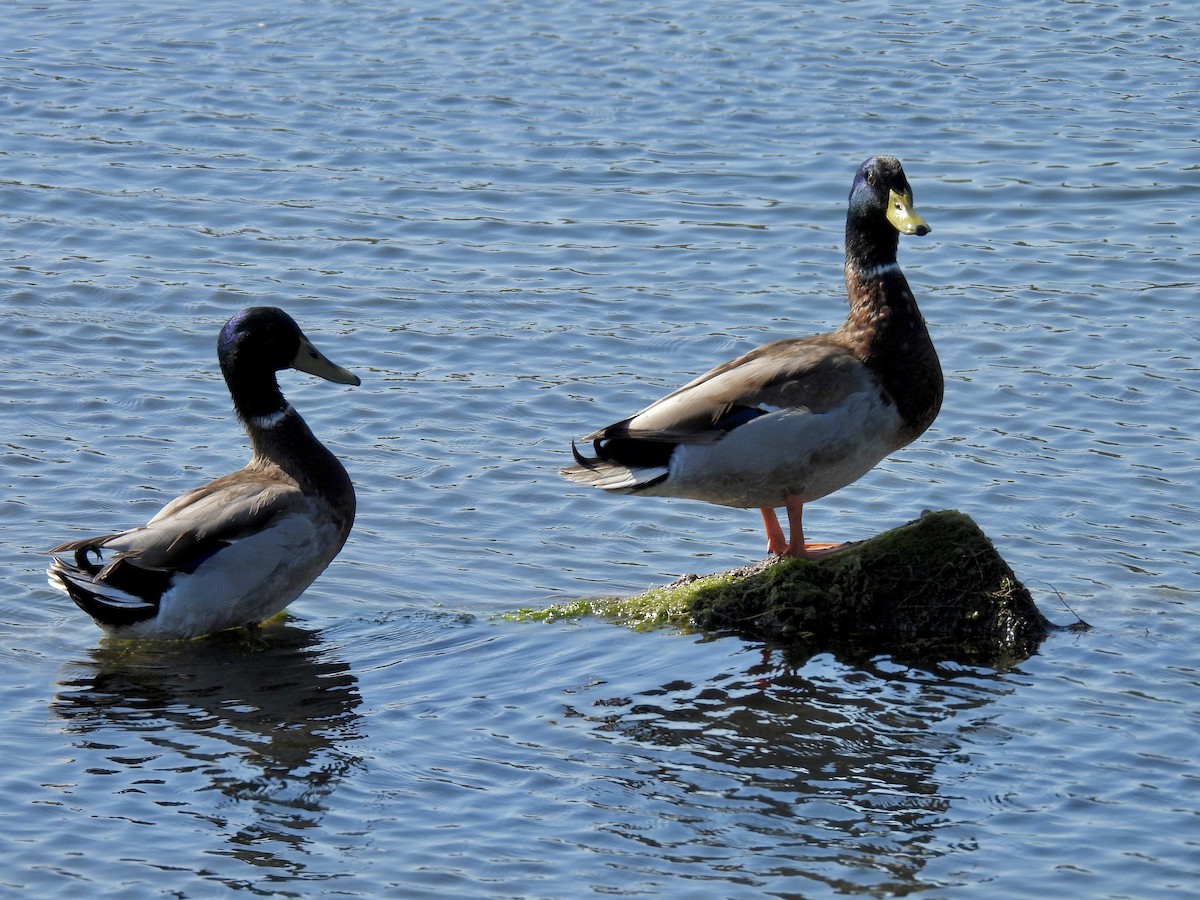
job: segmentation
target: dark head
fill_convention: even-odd
[[[360,381],[356,375],[330,361],[313,346],[290,316],[282,310],[274,307],[253,307],[242,311],[230,318],[220,332],[217,346],[220,365],[240,413],[244,416],[268,415],[281,408],[283,401],[278,389],[275,373],[283,369],[292,368],[341,384],[359,385]]]
[[[338,383],[358,385],[361,380],[349,371],[332,363],[317,350],[287,313],[275,307],[254,307],[243,310],[229,319],[221,330],[218,340],[218,356],[223,371],[227,377],[233,372],[246,376],[272,374],[283,369],[294,368]]]
[[[858,169],[850,192],[846,228],[847,254],[865,265],[894,261],[900,233],[922,236],[930,233],[931,227],[914,211],[912,191],[899,160],[892,156],[880,155],[866,159]]]

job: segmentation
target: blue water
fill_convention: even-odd
[[[826,897],[843,895],[1193,897],[1200,882],[1200,602],[1198,396],[1200,23],[1190,2],[887,3],[377,2],[16,2],[0,30],[3,454],[0,692],[4,705],[0,890],[76,896]],[[606,497],[559,480],[571,438],[622,417],[716,363],[773,338],[828,330],[844,316],[841,258],[846,193],[858,162],[877,151],[901,157],[932,235],[903,240],[900,258],[928,321],[948,378],[943,412],[926,436],[805,515],[813,540],[859,539],[935,508],[961,508],[981,525],[1054,621],[1087,620],[1091,632],[1056,635],[1011,671],[818,656],[797,660],[738,638],[630,630],[605,622],[515,623],[495,614],[583,596],[623,593],[760,558],[764,543],[757,514],[680,501]],[[360,515],[344,552],[280,625],[167,648],[112,644],[42,576],[49,545],[142,522],[178,492],[242,464],[247,453],[213,357],[217,329],[233,311],[259,303],[285,306],[326,354],[364,379],[354,390],[287,372],[284,390],[353,475]]]

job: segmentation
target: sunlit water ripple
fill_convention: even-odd
[[[272,895],[808,897],[846,895],[1154,897],[1191,894],[1200,880],[1197,480],[1197,139],[1200,27],[1184,2],[975,4],[485,3],[117,3],[9,4],[0,41],[5,259],[3,552],[8,572],[0,687],[4,702],[4,889],[208,898],[221,889]],[[775,337],[829,329],[842,318],[841,235],[850,176],[863,157],[882,150],[902,157],[932,235],[903,241],[900,257],[928,320],[948,378],[944,409],[929,434],[805,516],[816,537],[858,538],[936,508],[962,508],[980,524],[1055,621],[1088,620],[1091,632],[1056,636],[1011,672],[820,655],[801,660],[736,639],[625,630],[603,622],[516,624],[495,613],[586,595],[622,593],[755,559],[764,551],[755,514],[682,502],[597,496],[558,479],[571,438],[624,416],[715,363]],[[137,524],[182,490],[240,464],[246,451],[213,357],[216,330],[234,310],[263,303],[287,307],[327,355],[363,376],[355,390],[287,374],[287,395],[353,474],[361,507],[351,542],[281,625],[168,648],[111,644],[43,580],[44,549],[63,539]]]

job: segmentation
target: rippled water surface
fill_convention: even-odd
[[[1198,373],[1200,24],[1190,2],[902,3],[577,2],[31,3],[9,2],[0,36],[0,216],[3,220],[3,542],[3,890],[52,895],[577,897],[600,894],[723,897],[868,895],[1149,897],[1193,895],[1200,880],[1200,614]],[[713,364],[775,337],[826,330],[842,319],[841,250],[846,195],[856,164],[876,151],[901,157],[932,235],[903,240],[901,255],[947,372],[946,405],[931,431],[858,483],[812,506],[805,520],[815,538],[860,538],[934,508],[961,508],[981,525],[1055,621],[1088,620],[1091,632],[1055,635],[1011,671],[783,654],[736,638],[628,630],[602,621],[519,624],[497,613],[588,595],[634,592],[684,573],[718,571],[762,556],[757,514],[679,501],[606,497],[559,480],[571,438],[628,414]],[[355,478],[361,511],[346,550],[279,625],[166,648],[111,643],[43,579],[47,546],[141,522],[177,492],[240,465],[247,453],[213,357],[216,331],[233,311],[261,303],[286,307],[327,354],[363,377],[355,390],[287,372],[284,390]]]

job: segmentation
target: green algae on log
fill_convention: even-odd
[[[593,614],[641,627],[690,627],[712,632],[730,632],[798,650],[839,650],[854,654],[879,652],[993,665],[1015,662],[1032,654],[1055,626],[1040,613],[1029,593],[971,518],[957,511],[941,511],[815,560],[771,558],[717,575],[691,576],[633,597],[584,600],[539,611],[523,610],[515,617],[544,620]]]

